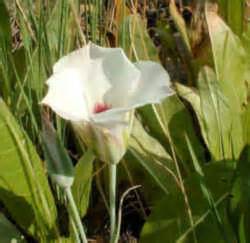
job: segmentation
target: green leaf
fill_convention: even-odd
[[[176,183],[173,176],[175,172],[174,165],[173,161],[169,155],[158,141],[149,135],[147,133],[142,126],[139,121],[135,119],[133,126],[132,133],[129,142],[129,149],[130,153],[126,155],[126,160],[131,162],[131,164],[135,162],[139,163],[152,177],[154,181],[167,195],[169,191],[175,190],[176,186]]]
[[[194,228],[191,228],[183,196],[180,191],[176,191],[176,192],[167,196],[161,200],[152,208],[152,212],[145,224],[141,233],[140,242],[144,243],[155,242],[194,242],[193,230],[195,230],[195,234],[198,242],[207,243],[213,242],[224,243],[210,210],[204,197],[200,189],[199,181],[195,174],[186,179],[185,182],[185,186],[189,202],[191,206],[191,210],[194,221]],[[206,180],[206,184],[214,197],[216,207],[224,223],[224,228],[231,243],[235,240],[228,220],[226,208],[228,201],[230,188],[230,184],[233,173],[232,163],[229,161],[223,161],[219,162],[213,162],[203,167],[204,177]]]
[[[16,243],[26,242],[21,234],[11,222],[1,213],[0,214],[0,242],[6,243],[9,242],[18,242]]]
[[[1,78],[0,86],[1,94],[6,100],[10,98],[9,97],[13,95],[10,91],[13,90],[12,84],[13,85],[10,81],[12,74],[11,63],[9,59],[8,58],[11,53],[12,46],[11,45],[12,42],[11,37],[11,29],[10,18],[8,10],[6,6],[5,1],[1,0],[3,1],[0,1],[0,15],[2,16],[0,20],[0,80]]]
[[[220,84],[217,82],[215,73],[209,67],[205,67],[200,71],[198,79],[198,83],[200,98],[200,107],[202,116],[203,126],[205,129],[204,133],[204,137],[206,136],[209,149],[215,159],[231,158],[232,154],[231,149],[232,149],[231,142],[232,117],[230,117],[230,105],[221,90]]]
[[[187,50],[191,53],[191,48],[189,40],[188,33],[187,31],[185,22],[183,18],[180,13],[179,13],[174,0],[171,0],[169,6],[169,10],[172,17],[177,28],[180,33],[184,43],[186,46]]]
[[[88,208],[89,202],[90,193],[91,189],[92,177],[93,168],[93,164],[95,157],[91,150],[88,150],[80,159],[77,164],[75,168],[75,179],[72,188],[72,192],[77,206],[82,217],[86,214]]]
[[[41,239],[47,237],[55,232],[53,230],[56,217],[56,210],[54,202],[41,161],[34,147],[31,142],[25,134],[19,127],[4,102],[0,98],[0,132],[1,136],[0,155],[0,199],[4,204],[6,208],[13,218],[23,229],[28,231],[32,235],[40,234]]]
[[[61,188],[67,188],[72,186],[74,178],[74,169],[73,164],[68,154],[61,141],[52,124],[44,114],[43,119],[43,126],[42,135],[45,155],[46,157],[46,161],[48,172],[53,181]]]
[[[249,230],[250,224],[250,207],[249,209],[250,201],[250,147],[248,144],[242,152],[239,161],[237,165],[236,172],[234,176],[233,184],[229,209],[231,218],[231,221],[233,225],[238,238],[238,242],[249,242],[250,240]]]
[[[181,101],[176,94],[164,100],[160,105],[155,106],[158,113],[163,123],[164,127],[168,129],[176,151],[177,156],[179,157],[181,161],[185,161],[186,166],[191,163],[191,158],[187,146],[183,142],[185,134],[189,134],[191,142],[199,159],[203,160],[204,156],[204,149],[197,137],[194,127],[192,118],[189,112]],[[150,129],[152,135],[158,139],[162,143],[166,149],[170,152],[169,144],[168,143],[168,139],[164,133],[158,121],[155,116],[152,106],[147,106],[139,110],[144,121]]]
[[[244,113],[242,115],[242,125],[244,133],[243,132],[244,142],[247,146],[248,145],[250,144],[250,103],[248,103],[248,104],[245,108]]]
[[[231,104],[233,101],[228,99],[223,92],[220,82],[217,81],[216,76],[212,69],[205,67],[199,72],[198,83],[198,91],[179,84],[177,85],[177,89],[180,95],[190,103],[196,113],[204,140],[214,160],[237,158],[242,150],[244,142],[240,114],[235,114]]]
[[[120,44],[124,49],[127,55],[131,57],[136,61],[141,60],[150,60],[159,61],[157,48],[155,47],[153,42],[148,33],[146,25],[146,22],[141,16],[137,14],[133,14],[133,15],[126,16],[123,21],[124,21],[120,26],[122,27],[119,32],[120,37],[118,38],[121,42]],[[126,29],[125,30],[126,35],[124,36],[124,31],[122,28]],[[125,40],[122,39],[125,38]],[[124,37],[122,38],[123,35]]]
[[[236,0],[238,1],[232,0],[218,0],[218,1],[220,5],[220,9],[226,20],[226,21],[231,28],[237,35],[241,35],[243,31],[244,23],[245,4],[245,0]]]
[[[0,45],[2,49],[4,47],[11,48],[11,33],[10,22],[10,18],[9,13],[4,0],[2,0],[0,3],[0,13],[2,17],[1,16],[0,23]]]
[[[215,203],[214,199],[210,191],[207,186],[205,181],[205,177],[201,166],[200,165],[199,161],[198,161],[194,152],[188,136],[186,136],[186,140],[190,153],[192,157],[193,163],[196,173],[200,186],[202,193],[208,204],[216,222],[217,222],[218,228],[220,231],[222,238],[226,241],[224,242],[228,242],[227,234],[225,233],[223,225],[223,222],[217,209]]]
[[[215,68],[216,76],[222,90],[223,94],[227,97],[230,102],[230,106],[233,111],[238,114],[241,110],[243,104],[246,103],[247,93],[245,79],[245,75],[247,67],[247,57],[244,49],[242,44],[240,40],[215,12],[211,7],[211,6],[207,4],[206,9],[206,19],[208,26],[209,34],[212,47],[213,56]]]

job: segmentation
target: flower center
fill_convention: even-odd
[[[105,111],[111,108],[111,106],[104,103],[96,103],[94,107],[94,113],[100,113]]]

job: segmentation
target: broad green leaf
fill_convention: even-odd
[[[227,3],[227,22],[228,24],[235,33],[240,36],[242,34],[244,26],[244,21],[245,21],[244,17],[245,7],[245,0],[240,0],[236,1],[232,0],[228,0]]]
[[[152,177],[153,181],[167,194],[170,190],[171,191],[175,190],[176,186],[173,175],[175,174],[174,164],[171,158],[158,141],[149,135],[147,133],[142,126],[139,121],[135,119],[133,126],[132,133],[129,142],[129,152],[126,157],[126,161],[131,162],[129,165],[136,162],[140,164]]]
[[[77,206],[82,217],[86,214],[88,207],[91,188],[93,167],[93,164],[95,157],[91,150],[88,150],[80,159],[77,164],[75,168],[75,177],[74,182],[72,188],[72,192]]]
[[[35,235],[39,234],[41,239],[54,234],[53,230],[56,216],[56,211],[54,202],[41,161],[34,147],[31,142],[22,130],[21,130],[13,117],[4,102],[0,99],[0,132],[1,136],[0,153],[0,199],[4,204],[6,208],[18,225],[31,234]]]
[[[242,105],[246,102],[246,98],[247,94],[245,76],[247,65],[247,59],[245,51],[242,44],[240,40],[215,12],[208,3],[206,6],[206,19],[208,26],[209,34],[212,47],[213,56],[215,68],[216,76],[224,95],[225,95],[230,102],[230,107],[235,113],[235,115],[241,112]]]
[[[22,235],[10,221],[1,213],[0,214],[0,242],[5,243],[10,243],[14,242],[19,243],[24,242],[22,243],[26,242],[24,239],[24,237]]]
[[[205,132],[210,151],[211,151],[215,159],[222,159],[226,156],[231,156],[231,148],[230,137],[231,127],[230,110],[228,102],[222,92],[218,82],[217,82],[215,74],[211,69],[205,67],[200,71],[198,79],[198,83],[200,98],[200,111],[202,115],[203,127],[205,128]]]
[[[187,101],[191,104],[193,108],[196,113],[196,115],[202,129],[202,131],[205,129],[204,126],[202,119],[203,119],[202,116],[203,116],[201,108],[201,100],[197,89],[186,86],[179,83],[177,83],[176,86],[177,91],[179,96],[186,100]],[[207,139],[204,133],[204,137],[205,141]]]
[[[227,234],[226,233],[224,229],[223,223],[219,213],[216,207],[214,199],[211,193],[206,184],[204,175],[203,170],[199,162],[196,157],[189,139],[187,135],[186,138],[186,140],[190,153],[192,157],[193,165],[196,172],[196,175],[198,179],[198,181],[200,185],[201,191],[204,197],[207,201],[207,203],[210,208],[212,215],[213,215],[216,222],[219,230],[223,239],[227,242],[228,242]],[[192,227],[194,226],[192,225],[191,225]]]
[[[196,153],[200,160],[204,158],[204,149],[197,137],[193,124],[192,118],[189,112],[181,101],[176,94],[164,100],[160,105],[155,105],[156,109],[159,114],[164,127],[168,129],[176,151],[177,156],[179,157],[181,161],[185,161],[185,164],[190,164],[191,160],[189,152],[186,145],[183,143],[185,134],[188,134],[193,145]],[[155,137],[170,151],[168,143],[169,142],[167,137],[155,116],[154,112],[151,106],[147,106],[139,110],[144,121],[150,129],[152,135]]]
[[[230,204],[229,211],[230,211],[231,221],[234,227],[235,232],[237,232],[238,242],[249,242],[250,240],[249,230],[250,224],[250,206],[249,208],[250,202],[250,146],[247,145],[241,154],[239,161],[237,165],[236,172],[234,176],[233,186],[232,188]]]
[[[238,1],[232,0],[218,0],[218,1],[220,5],[220,10],[225,18],[227,23],[230,27],[237,35],[241,35],[243,31],[244,23],[245,2],[245,0],[236,0]]]
[[[220,82],[218,82],[215,74],[212,69],[205,67],[199,72],[198,83],[198,90],[196,91],[188,87],[178,84],[177,89],[180,95],[190,103],[196,113],[201,129],[202,135],[213,158],[217,160],[236,158],[238,157],[243,147],[243,133],[241,123],[241,117],[239,112],[237,117],[231,105],[232,100],[224,95]]]
[[[144,243],[155,242],[195,242],[194,239],[193,230],[195,230],[195,235],[197,242],[208,243],[213,242],[224,243],[217,225],[212,216],[206,201],[200,189],[199,181],[195,175],[193,175],[186,180],[185,181],[185,186],[189,202],[191,206],[191,210],[194,221],[194,229],[191,228],[187,213],[187,209],[182,195],[180,191],[176,191],[176,193],[171,194],[160,201],[152,208],[152,212],[145,224],[141,233],[140,242]],[[235,241],[228,219],[226,212],[227,203],[229,198],[230,184],[233,173],[232,163],[227,161],[222,161],[220,162],[213,162],[203,167],[207,187],[211,191],[213,196],[215,199],[215,204],[219,212],[224,224],[224,228],[231,242]]]
[[[138,119],[135,119],[133,123],[133,127],[131,135],[130,143],[129,143],[136,151],[150,155],[150,154],[156,156],[156,158],[161,159],[166,159],[171,161],[172,160],[171,156],[167,153],[161,144],[154,138],[149,135],[143,127],[141,123],[140,123]]]

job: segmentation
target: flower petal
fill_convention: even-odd
[[[140,81],[137,85],[136,89],[132,92],[130,92],[128,98],[127,96],[128,101],[126,105],[122,107],[115,107],[107,111],[95,114],[90,118],[96,123],[105,124],[111,123],[112,124],[116,123],[120,125],[126,125],[126,113],[131,110],[138,107],[148,104],[153,103],[159,103],[163,99],[168,96],[173,95],[174,93],[170,86],[171,86],[168,73],[166,71],[160,64],[154,62],[148,61],[140,61],[135,64],[141,72],[141,76]]]
[[[138,84],[140,77],[140,71],[130,61],[127,57],[124,52],[121,48],[106,48],[100,47],[92,43],[90,45],[90,56],[91,60],[95,62],[100,59],[102,60],[102,69],[103,73],[108,80],[110,84],[110,89],[105,93],[104,98],[104,102],[111,105],[113,107],[122,107],[128,105],[128,99],[131,93],[133,93]]]
[[[79,74],[75,69],[67,69],[56,73],[51,76],[47,81],[49,88],[47,95],[44,98],[41,103],[50,106],[58,115],[67,120],[78,121],[85,120],[89,120],[88,109],[86,103],[87,103],[86,98],[83,94],[83,83]]]
[[[175,93],[171,88],[170,79],[168,74],[166,70],[159,64],[155,62],[147,61],[140,61],[135,63],[136,67],[141,71],[141,79],[136,91],[133,95],[130,100],[130,106],[137,107],[152,103],[159,103],[163,99]]]
[[[128,125],[126,117],[129,110],[131,110],[131,108],[127,107],[129,108],[114,108],[101,113],[99,113],[92,115],[90,119],[91,119],[92,122],[102,126],[113,126],[114,124],[117,125]]]
[[[109,81],[105,75],[103,69],[103,60],[97,57],[92,55],[93,49],[93,44],[89,42],[89,44],[80,49],[73,52],[63,57],[54,65],[53,70],[54,73],[59,73],[63,72],[68,69],[74,69],[75,71],[81,79],[82,85],[83,87],[81,91],[84,95],[87,101],[88,111],[91,114],[94,110],[95,105],[98,103],[102,103],[104,94],[109,90],[111,86]],[[70,78],[67,82],[71,82]]]
[[[67,69],[74,69],[81,77],[84,88],[83,92],[87,100],[88,106],[88,110],[90,114],[94,113],[95,108],[97,104],[105,104],[111,108],[127,106],[129,94],[134,92],[135,89],[138,84],[140,77],[140,71],[129,60],[121,48],[104,48],[96,45],[90,42],[88,45],[62,58],[55,64],[53,69],[54,73],[60,73]]]
[[[89,60],[89,45],[84,46],[84,47],[74,51],[65,56],[61,58],[54,64],[53,69],[53,73],[57,73],[64,72],[64,70],[69,68],[70,69],[83,70],[86,65],[88,64]]]

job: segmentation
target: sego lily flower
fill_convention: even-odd
[[[61,117],[72,122],[73,126],[86,144],[93,149],[100,159],[113,163],[118,163],[121,158],[125,153],[130,132],[133,110],[138,107],[151,103],[157,103],[174,92],[170,89],[170,83],[168,74],[161,65],[150,61],[142,61],[135,63],[131,63],[121,48],[104,48],[89,42],[89,44],[80,49],[73,52],[59,60],[53,67],[53,75],[46,81],[49,88],[48,92],[41,104],[47,105]]]

